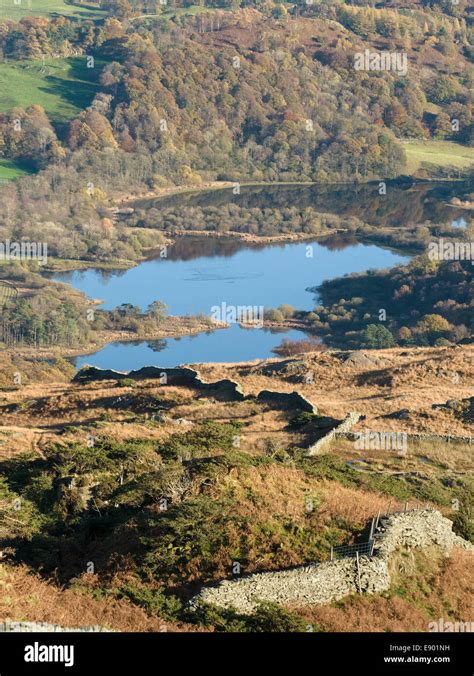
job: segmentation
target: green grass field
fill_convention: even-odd
[[[131,22],[142,23],[149,21],[153,22],[159,20],[160,18],[171,19],[175,19],[184,16],[195,16],[199,14],[207,14],[225,11],[229,11],[228,8],[214,7],[195,5],[191,5],[186,7],[172,7],[170,6],[161,8],[161,12],[157,14],[142,15],[131,18]]]
[[[33,172],[26,167],[21,165],[7,159],[0,159],[0,182],[8,181],[31,173]]]
[[[474,165],[474,148],[472,148],[448,141],[415,141],[403,145],[407,155],[407,168],[406,173],[411,175],[415,173],[426,165],[464,170]]]
[[[90,104],[97,90],[97,79],[103,64],[96,63],[93,69],[87,69],[85,57],[72,57],[64,59],[46,59],[43,67],[42,61],[18,61],[6,63],[0,63],[0,113],[17,106],[25,108],[33,104],[41,105],[46,111],[53,122],[64,122],[69,120]]]
[[[62,15],[70,17],[97,19],[103,18],[106,13],[98,9],[96,4],[84,2],[76,5],[68,4],[62,0],[17,0],[18,4],[11,0],[0,0],[0,19],[9,19],[17,21],[26,16],[47,16]]]
[[[191,6],[179,8],[171,8],[163,10],[161,16],[168,18],[177,16],[190,15],[195,15],[201,13],[217,11],[211,7],[206,7],[195,5],[191,5]],[[220,12],[223,9],[219,8]]]

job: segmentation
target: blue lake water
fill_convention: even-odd
[[[123,371],[127,371],[147,365],[170,367],[186,363],[231,362],[248,361],[277,355],[271,353],[272,348],[280,344],[283,338],[291,340],[301,340],[306,335],[296,330],[277,333],[262,329],[241,329],[239,325],[233,324],[229,328],[175,339],[171,338],[158,341],[147,341],[136,343],[112,343],[93,355],[78,357],[75,364],[79,369],[86,364]]]
[[[409,257],[374,245],[350,244],[332,239],[330,244],[303,242],[254,247],[217,240],[202,239],[170,247],[167,257],[147,261],[127,271],[102,272],[95,269],[57,274],[53,278],[68,283],[93,298],[103,300],[103,308],[110,309],[123,303],[131,303],[145,309],[154,299],[163,301],[172,315],[211,314],[213,306],[263,306],[270,309],[286,302],[297,309],[310,310],[318,303],[313,294],[305,289],[319,285],[325,280],[369,269],[380,269],[407,262]],[[273,332],[263,329],[245,329],[233,324],[229,329],[223,329],[211,333],[156,342],[120,343],[109,345],[94,354],[78,358],[75,363],[79,367],[86,364],[126,371],[146,365],[174,366],[183,363],[242,361],[275,356],[272,351],[283,339],[298,340],[306,336],[298,331]]]

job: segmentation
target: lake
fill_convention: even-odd
[[[131,303],[145,309],[154,299],[163,301],[172,315],[211,314],[213,306],[243,307],[252,306],[270,308],[286,303],[299,310],[311,310],[319,300],[306,289],[319,286],[323,281],[370,269],[381,269],[408,262],[408,256],[378,246],[357,242],[352,233],[311,242],[248,245],[237,239],[206,237],[182,237],[168,250],[166,257],[146,261],[127,271],[103,271],[92,269],[54,275],[54,279],[68,283],[93,298],[103,300],[103,308],[110,309],[123,303]],[[466,226],[466,212],[448,204],[453,197],[463,198],[472,192],[472,182],[388,184],[387,196],[379,196],[378,184],[326,186],[305,185],[242,186],[241,193],[234,196],[232,189],[186,193],[165,198],[138,200],[132,204],[136,210],[159,209],[172,206],[218,206],[231,202],[247,207],[267,207],[312,206],[319,211],[360,218],[368,223],[394,227],[410,227],[428,220],[462,229]],[[94,354],[77,358],[75,362],[78,368],[86,364],[126,371],[148,365],[168,367],[183,363],[247,361],[275,356],[272,351],[283,339],[296,340],[307,337],[297,330],[277,332],[263,329],[243,329],[236,323],[229,328],[189,337],[110,344]]]
[[[93,298],[103,300],[103,308],[110,309],[123,303],[131,303],[144,309],[155,299],[163,301],[172,315],[197,314],[210,315],[214,306],[253,306],[270,308],[287,303],[300,310],[311,310],[318,301],[307,288],[317,286],[325,280],[369,269],[380,269],[407,262],[409,257],[378,246],[365,244],[347,244],[342,238],[325,245],[319,242],[303,242],[253,247],[246,246],[239,242],[205,237],[191,240],[186,239],[169,248],[167,257],[148,260],[127,271],[102,271],[94,269],[55,274],[53,279],[68,283]],[[183,363],[244,361],[275,356],[271,351],[284,339],[297,340],[306,336],[297,330],[278,332],[261,329],[244,329],[234,323],[230,328],[176,339],[111,344],[92,355],[82,356],[76,359],[78,369],[85,364],[126,371],[146,365],[173,366]]]

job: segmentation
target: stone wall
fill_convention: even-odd
[[[374,554],[388,559],[396,550],[404,547],[409,549],[424,548],[434,545],[438,546],[447,551],[455,546],[474,551],[473,545],[452,532],[452,521],[434,510],[414,510],[403,513],[399,513],[381,518],[379,532],[374,549]]]
[[[188,386],[222,395],[234,401],[241,401],[246,398],[238,383],[229,379],[224,379],[208,383],[203,381],[198,371],[188,367],[164,368],[149,366],[127,372],[123,372],[107,369],[101,369],[94,367],[83,368],[75,375],[73,382],[85,383],[103,380],[114,380],[121,381],[127,379],[137,380],[152,379],[165,380],[166,384],[176,386]]]
[[[205,382],[197,370],[187,367],[163,368],[150,366],[126,373],[93,367],[82,368],[75,376],[73,382],[85,383],[103,380],[120,380],[128,379],[139,380],[156,378],[162,380],[166,376],[166,384],[176,386],[187,386],[211,393],[216,396],[220,396],[231,401],[257,400],[275,407],[295,409],[317,414],[317,408],[305,397],[300,393],[296,391],[289,393],[263,390],[256,395],[245,395],[238,382],[228,379],[224,379],[212,382]]]
[[[217,587],[207,587],[191,601],[191,608],[200,601],[228,608],[234,608],[240,612],[250,614],[261,601],[304,605],[325,604],[342,598],[358,591],[357,567],[355,559],[347,558],[331,562],[310,565],[283,571],[256,574],[238,579],[222,581]],[[383,592],[389,585],[389,576],[387,564],[384,560],[362,556],[360,560],[362,590],[371,593]]]
[[[423,433],[407,433],[407,440],[417,442],[433,442],[450,443],[473,444],[474,438],[470,436],[438,435]],[[337,430],[335,432],[335,436],[356,441],[356,434],[349,431]],[[377,432],[379,434],[386,434],[383,432]],[[375,432],[377,431],[372,429],[371,432]]]
[[[380,593],[390,588],[389,560],[396,550],[403,548],[423,548],[435,545],[447,550],[457,545],[474,552],[473,545],[452,533],[452,522],[436,511],[426,510],[416,510],[383,518],[376,536],[373,556],[359,556],[360,576],[360,590],[356,561],[354,557],[304,566],[284,571],[260,573],[221,582],[216,586],[204,588],[191,602],[191,608],[201,601],[228,608],[232,607],[243,613],[251,613],[261,601],[307,605],[326,604],[354,593]]]
[[[5,632],[78,632],[108,632],[113,631],[99,626],[88,626],[72,628],[70,627],[64,627],[60,625],[41,622],[15,621],[7,620],[3,622],[0,622],[0,633]]]
[[[356,412],[350,412],[346,417],[339,425],[335,427],[327,434],[321,438],[307,449],[306,455],[311,456],[317,455],[331,440],[335,438],[337,434],[348,433],[359,420],[362,415]]]
[[[257,395],[256,400],[274,405],[278,405],[284,408],[293,408],[307,412],[317,414],[317,408],[306,398],[298,392],[284,393],[267,390],[262,390]]]

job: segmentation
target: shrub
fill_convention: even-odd
[[[275,632],[284,633],[307,632],[307,623],[302,617],[285,609],[274,603],[265,602],[259,605],[255,612],[248,621],[248,631],[253,632]]]
[[[380,349],[389,348],[395,346],[395,340],[393,334],[385,327],[381,325],[371,324],[365,329],[363,336],[363,346],[372,349]]]
[[[469,500],[468,496],[462,496],[459,502],[459,508],[453,520],[453,529],[456,534],[473,543],[474,543],[474,521],[472,517],[472,511],[473,513],[472,505],[473,499]]]
[[[317,419],[318,415],[313,413],[307,412],[303,412],[290,420],[288,426],[291,429],[298,429],[307,425]]]
[[[119,587],[116,592],[117,597],[127,599],[145,609],[147,613],[171,621],[177,619],[182,611],[182,602],[175,596],[171,595],[167,595],[160,589],[151,589],[139,584],[135,585],[129,584],[124,584]]]
[[[185,433],[178,433],[173,435],[157,447],[157,451],[165,458],[178,458],[187,459],[203,457],[224,453],[232,449],[235,437],[238,433],[239,428],[239,424],[222,424],[211,421],[202,424],[197,428]]]
[[[252,615],[243,615],[232,609],[224,609],[210,604],[200,603],[189,615],[189,621],[197,622],[207,627],[213,627],[216,631],[227,632],[266,633],[272,632],[285,633],[308,632],[307,622],[300,616],[281,607],[275,603],[266,602],[260,604]],[[311,624],[312,631],[321,631],[317,625]]]
[[[125,378],[118,381],[117,382],[117,386],[120,387],[133,387],[136,385],[136,381],[131,378]]]

